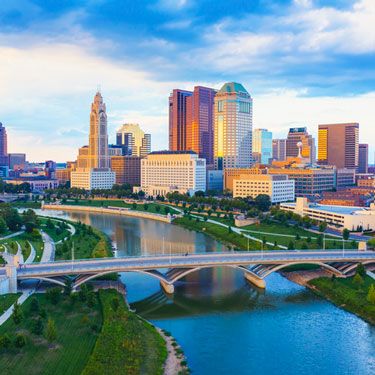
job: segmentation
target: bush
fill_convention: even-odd
[[[49,343],[53,342],[57,337],[57,333],[55,323],[52,319],[48,319],[45,335],[46,338]]]
[[[61,290],[59,287],[55,287],[55,288],[48,289],[46,293],[46,297],[51,303],[55,305],[60,301],[61,295]]]
[[[21,348],[25,346],[26,344],[26,339],[25,335],[21,334],[17,334],[14,340],[14,346],[17,348]]]
[[[35,313],[39,312],[39,307],[40,309],[39,302],[37,299],[38,298],[33,297],[31,300],[30,307],[30,311],[31,313]]]
[[[13,320],[16,325],[20,324],[23,318],[23,316],[20,305],[19,305],[17,300],[14,304],[13,310],[12,317]]]
[[[0,349],[9,349],[11,346],[11,340],[8,334],[3,334],[5,335],[0,336]]]
[[[43,333],[44,329],[44,325],[43,320],[39,317],[34,321],[32,329],[32,333],[36,334],[37,335],[41,335]]]
[[[111,302],[111,306],[114,311],[117,311],[120,303],[119,299],[116,297],[112,299]]]

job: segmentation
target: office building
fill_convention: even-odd
[[[223,177],[223,186],[224,190],[231,191],[233,191],[233,179],[238,178],[242,175],[250,175],[267,174],[267,169],[263,166],[258,166],[260,167],[246,168],[227,168],[224,170]]]
[[[272,159],[273,150],[272,137],[272,133],[266,129],[254,129],[253,134],[252,146],[253,160],[255,162],[263,164],[269,164]]]
[[[341,124],[331,124],[319,125],[318,132],[318,163],[322,165],[332,165],[338,168],[351,168],[358,169],[359,159],[359,123],[343,123]]]
[[[9,168],[13,170],[16,169],[23,169],[25,168],[26,160],[26,154],[22,153],[10,153],[8,154],[9,160]]]
[[[128,156],[143,157],[151,152],[151,135],[146,133],[140,128],[139,124],[124,124],[117,130],[116,137],[116,145],[122,147],[122,155]]]
[[[233,198],[240,197],[245,198],[250,197],[255,198],[259,195],[268,195],[272,203],[277,203],[290,201],[294,201],[295,197],[294,185],[295,185],[294,180],[289,180],[287,175],[277,175],[259,174],[257,175],[241,175],[233,180]]]
[[[176,151],[190,150],[196,152],[200,158],[205,158],[207,165],[213,165],[213,141],[214,101],[216,90],[201,86],[196,86],[193,91],[188,91],[176,89],[171,94],[169,98],[169,150]]]
[[[359,151],[358,168],[358,172],[361,173],[368,173],[368,160],[369,156],[368,151],[368,144],[359,144]]]
[[[80,148],[77,160],[77,168],[71,172],[71,186],[88,190],[97,189],[111,189],[115,181],[115,173],[108,168],[110,167],[108,152],[107,118],[106,107],[100,92],[97,92],[91,105],[90,122],[89,145]]]
[[[137,156],[112,156],[111,159],[111,168],[116,174],[116,184],[129,184],[133,186],[139,186],[141,182],[141,158]]]
[[[336,176],[335,188],[338,189],[349,187],[355,185],[355,181],[356,171],[355,169],[342,168],[340,169],[334,168]]]
[[[55,179],[56,166],[56,162],[52,161],[53,160],[49,160],[45,162],[44,170],[45,174],[45,176],[49,179]]]
[[[286,160],[286,139],[273,139],[272,142],[272,156],[274,160],[276,160],[281,161]]]
[[[77,162],[68,161],[65,168],[60,168],[56,169],[56,178],[59,182],[60,184],[64,184],[71,181],[71,175],[72,171],[76,170],[77,166]]]
[[[252,164],[252,115],[253,111],[252,104],[252,98],[244,87],[238,83],[225,83],[215,96],[214,115],[214,157],[215,169],[222,170],[226,168],[250,168]]]
[[[108,146],[108,155],[110,159],[113,156],[119,156],[123,155],[123,147],[118,145],[114,145],[112,144]]]
[[[9,164],[7,148],[7,134],[6,129],[0,121],[0,166],[8,166]]]
[[[169,192],[177,191],[183,194],[188,193],[191,195],[198,191],[206,191],[206,163],[205,159],[199,158],[195,152],[191,151],[159,151],[151,153],[141,160],[141,186],[134,191],[143,190],[147,195],[154,196],[160,195],[164,196]]]
[[[223,171],[221,170],[207,170],[207,181],[206,186],[207,184],[207,190],[215,191],[218,192],[222,192],[223,190]]]
[[[375,205],[371,204],[369,208],[361,207],[353,207],[339,206],[323,205],[315,203],[309,203],[307,198],[297,198],[296,203],[281,203],[279,207],[283,210],[290,211],[302,216],[307,216],[312,219],[327,223],[335,227],[344,228],[352,231],[357,229],[370,230],[375,230]]]
[[[286,158],[291,157],[296,157],[300,156],[311,164],[314,164],[316,160],[316,154],[315,141],[313,137],[307,133],[307,127],[297,127],[295,128],[290,128],[286,141]],[[301,143],[301,147],[297,146]]]

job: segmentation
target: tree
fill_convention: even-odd
[[[306,241],[309,245],[312,241],[311,236],[308,236],[306,240]]]
[[[300,235],[297,233],[295,237],[296,242],[297,241],[300,240]]]
[[[264,212],[269,210],[271,205],[271,201],[269,196],[265,194],[261,194],[257,196],[254,201],[255,202],[255,206],[260,210]]]
[[[301,246],[302,251],[303,250],[307,250],[308,248],[308,246],[306,242],[303,242]]]
[[[3,217],[0,217],[0,234],[2,234],[6,233],[6,232],[8,229],[7,225]]]
[[[48,289],[46,293],[46,297],[51,303],[55,305],[59,302],[61,295],[61,290],[59,287],[55,287],[55,288]]]
[[[79,299],[83,302],[87,300],[88,290],[87,286],[88,285],[85,284],[81,285],[78,295],[79,295]]]
[[[113,298],[111,302],[111,306],[114,311],[117,311],[120,303],[118,298],[116,297],[114,298]]]
[[[32,329],[32,333],[37,334],[35,335],[40,335],[42,334],[44,330],[44,326],[42,318],[38,317],[34,322]]]
[[[356,270],[356,274],[359,274],[362,278],[366,277],[366,270],[363,264],[361,263],[360,262],[357,266]]]
[[[320,235],[318,236],[316,242],[317,240],[317,244],[320,248],[323,244],[323,237],[324,236]]]
[[[325,222],[321,222],[319,225],[319,230],[320,232],[324,232],[325,231],[327,227],[327,223]]]
[[[92,308],[93,307],[94,307],[96,300],[96,296],[94,292],[92,291],[88,293],[87,298],[87,303],[88,307]]]
[[[375,289],[374,284],[371,284],[367,295],[367,301],[372,304],[375,304]]]
[[[295,246],[293,241],[290,241],[288,245],[288,250],[294,250]]]
[[[72,292],[72,281],[69,277],[66,281],[64,288],[64,294],[69,296]]]
[[[33,297],[31,300],[30,307],[30,312],[33,313],[38,313],[39,311],[40,306],[39,305],[39,300],[38,302],[37,298]]]
[[[9,349],[11,345],[11,340],[8,334],[7,333],[1,336],[0,337],[0,349]]]
[[[362,277],[357,273],[356,273],[353,279],[353,281],[352,281],[355,286],[359,289],[364,283],[364,281]]]
[[[14,304],[13,310],[12,317],[13,320],[16,325],[20,324],[23,318],[23,316],[20,305],[19,305],[17,300]]]
[[[350,231],[346,228],[344,228],[342,234],[343,239],[346,241],[348,240],[350,235]]]
[[[26,339],[25,335],[21,334],[17,334],[14,340],[14,346],[17,348],[21,348],[25,346],[26,344]]]
[[[50,317],[48,320],[45,334],[46,338],[50,343],[57,339],[57,332],[54,320],[53,321]]]

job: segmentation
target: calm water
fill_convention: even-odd
[[[309,291],[290,282],[276,273],[268,277],[266,291],[259,290],[246,283],[240,272],[227,268],[219,268],[215,270],[204,270],[190,275],[177,285],[174,297],[168,298],[161,290],[157,281],[147,276],[135,274],[125,274],[121,277],[127,286],[129,300],[136,311],[157,325],[170,331],[182,346],[187,357],[189,366],[194,374],[375,374],[375,328],[350,314],[317,297]],[[226,250],[222,245],[202,234],[188,231],[176,226],[140,219],[93,214],[69,213],[65,216],[88,223],[107,233],[117,245],[119,255],[153,254],[163,252],[168,253],[171,247],[174,252],[213,251]],[[62,215],[51,210],[52,215]]]

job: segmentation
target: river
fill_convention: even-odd
[[[219,268],[214,270],[202,270],[192,274],[177,284],[174,297],[167,297],[161,290],[159,284],[155,279],[139,274],[123,274],[122,279],[127,287],[129,301],[138,313],[158,326],[169,331],[181,345],[186,355],[189,367],[196,374],[353,374],[375,374],[375,328],[353,315],[338,308],[304,288],[289,281],[278,274],[272,274],[266,279],[267,289],[263,291],[251,286],[245,281],[241,272],[228,268]],[[195,233],[176,226],[150,220],[106,215],[71,212],[65,214],[50,210],[49,215],[69,218],[90,224],[108,234],[117,246],[118,255],[132,255],[180,252],[224,251],[225,247],[202,233]]]

